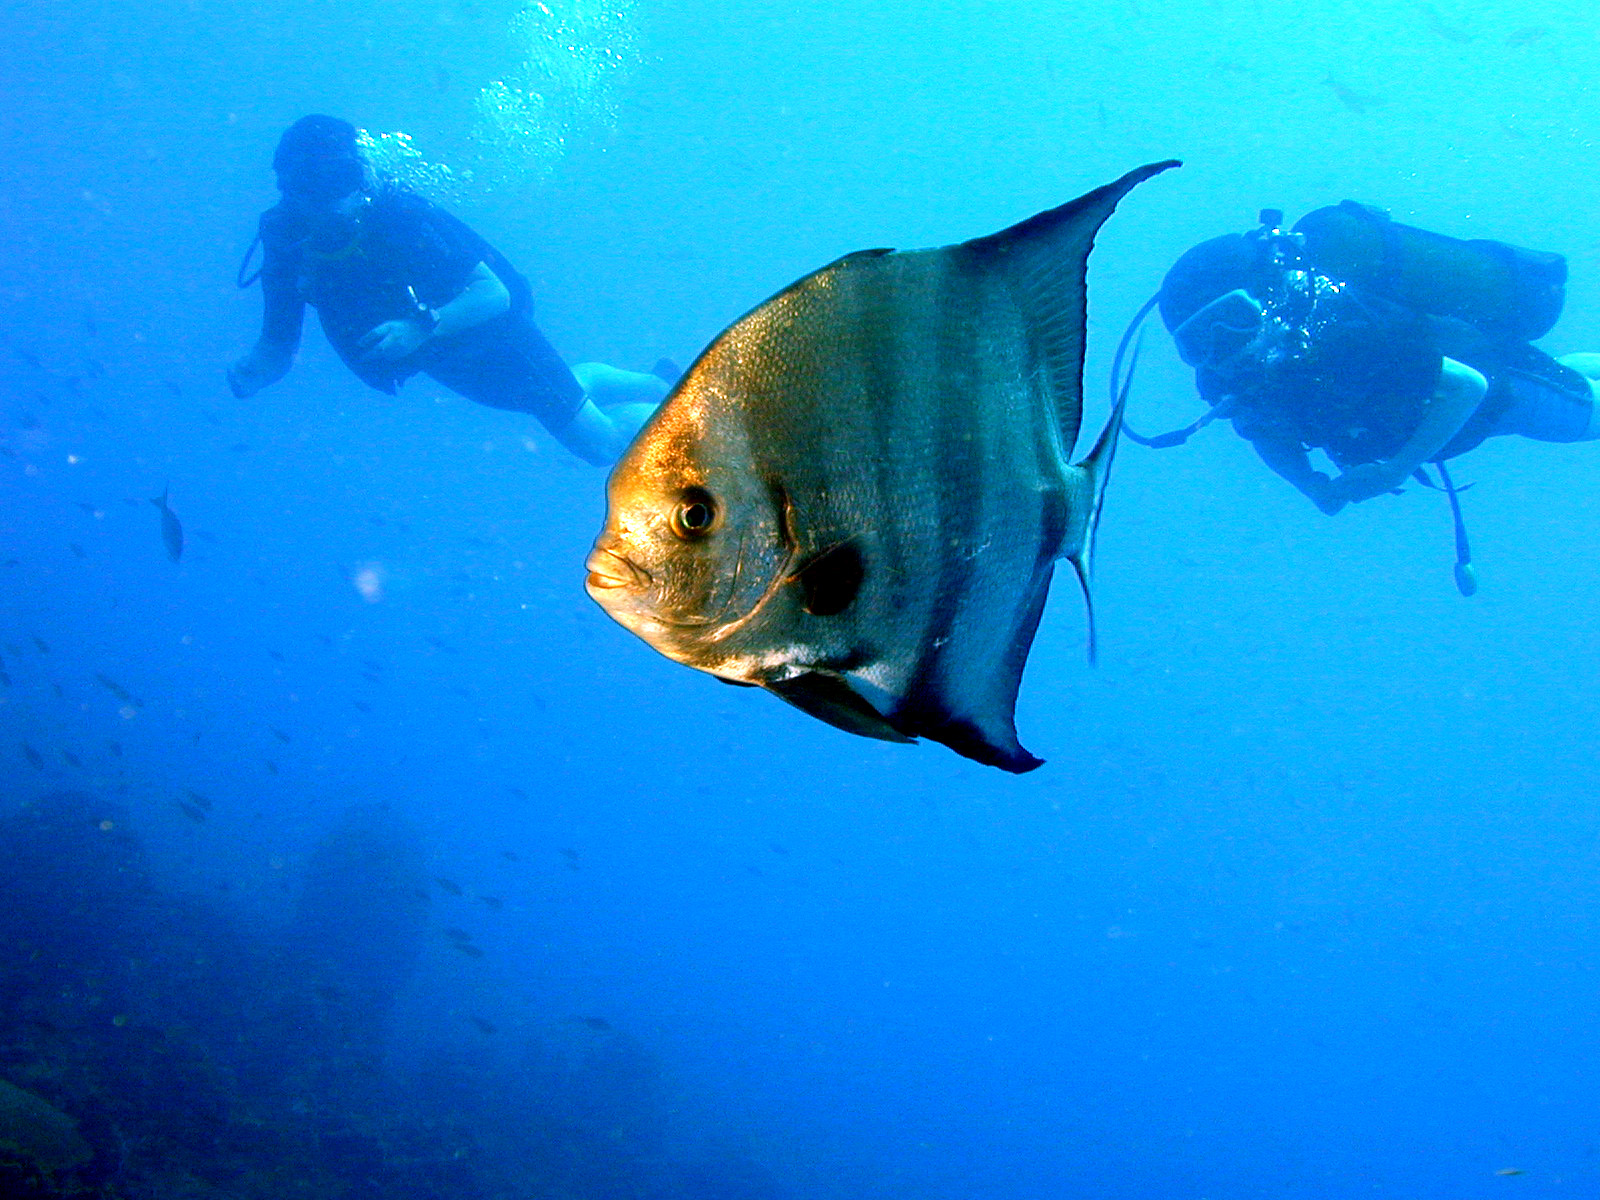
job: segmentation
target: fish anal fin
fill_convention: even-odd
[[[1065,204],[1038,214],[1000,232],[967,242],[954,249],[987,268],[1004,274],[1021,309],[1045,372],[1055,409],[1063,459],[1072,452],[1081,426],[1083,366],[1086,336],[1086,277],[1088,257],[1097,231],[1127,192],[1148,178],[1179,165],[1174,159],[1137,168],[1119,179]]]
[[[1015,728],[1015,707],[1026,662],[1044,609],[1053,570],[1048,558],[1035,578],[998,662],[975,663],[963,675],[954,674],[956,663],[935,667],[914,686],[894,717],[895,726],[906,733],[930,738],[977,762],[1015,773],[1025,773],[1044,763],[1020,745]]]
[[[839,676],[817,672],[807,672],[785,680],[766,683],[765,687],[780,698],[809,715],[850,733],[891,742],[908,743],[915,739],[899,731]]]

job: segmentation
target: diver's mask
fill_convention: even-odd
[[[1215,299],[1197,311],[1172,331],[1173,340],[1183,361],[1190,366],[1224,372],[1240,360],[1261,331],[1263,319],[1263,306],[1244,289],[1235,289]]]
[[[368,183],[367,168],[360,158],[348,154],[326,157],[309,157],[284,166],[278,170],[278,187],[285,197],[300,207],[311,208],[326,207],[353,192],[365,189]]]

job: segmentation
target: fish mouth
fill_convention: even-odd
[[[624,588],[638,590],[646,588],[651,584],[652,578],[649,572],[622,554],[607,547],[597,546],[592,552],[586,562],[587,575],[586,582],[587,589],[592,592],[609,592]]]

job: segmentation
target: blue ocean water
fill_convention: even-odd
[[[1099,5],[544,0],[519,17],[519,0],[222,6],[155,0],[139,5],[6,5],[0,165],[0,1079],[75,1121],[87,1150],[0,1088],[0,1184],[22,1195],[750,1200],[936,1200],[1585,1197],[1599,1193],[1597,930],[1595,448],[1496,439],[1457,464],[1483,588],[1457,596],[1446,502],[1418,487],[1323,518],[1220,426],[1161,454],[1124,445],[1112,480],[1096,565],[1100,665],[1085,665],[1082,602],[1059,583],[1024,680],[1018,728],[1046,767],[1011,778],[943,750],[866,742],[666,661],[585,598],[583,560],[603,515],[603,473],[574,459],[529,418],[473,405],[420,378],[390,399],[352,379],[311,325],[293,374],[248,401],[230,396],[222,372],[256,337],[261,301],[233,276],[272,190],[271,148],[300,114],[333,112],[471,176],[451,203],[531,277],[540,326],[569,361],[681,362],[774,289],[853,248],[940,245],[995,230],[1158,158],[1186,161],[1126,199],[1091,259],[1087,430],[1099,429],[1115,339],[1179,252],[1277,205],[1292,217],[1349,196],[1431,229],[1564,252],[1572,277],[1551,353],[1600,349],[1600,203],[1592,187],[1594,9],[1575,2],[1263,5],[1255,0],[1125,0]],[[1132,407],[1147,431],[1199,415],[1190,377],[1163,335],[1147,340]],[[172,563],[150,498],[167,490],[188,542]],[[505,81],[525,105],[485,125],[485,88]]]

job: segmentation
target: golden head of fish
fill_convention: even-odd
[[[687,379],[619,461],[608,483],[608,519],[587,561],[587,591],[613,618],[670,658],[726,678],[756,682],[746,652],[757,616],[794,605],[784,586],[793,556],[786,535],[783,491],[742,466],[750,461],[741,425],[710,419],[714,407]]]

